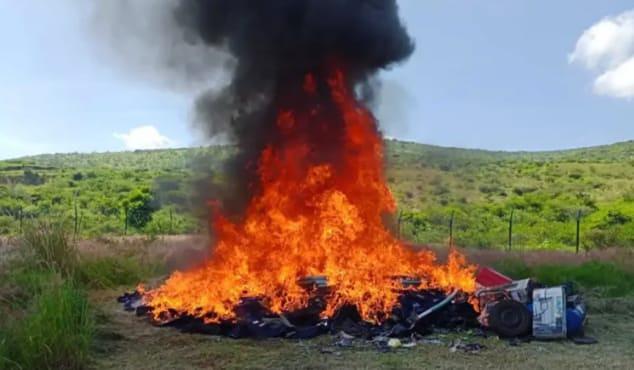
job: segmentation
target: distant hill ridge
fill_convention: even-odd
[[[427,144],[389,139],[386,143],[387,154],[401,154],[414,156],[433,161],[439,159],[446,160],[486,162],[504,160],[550,160],[588,162],[634,161],[634,140],[605,145],[560,150],[540,151],[503,151],[439,146]],[[221,146],[144,150],[111,152],[42,154],[0,161],[3,167],[7,167],[14,163],[21,167],[25,166],[45,169],[49,167],[69,167],[76,168],[91,167],[111,164],[115,167],[134,167],[167,168],[184,165],[189,159],[204,155],[217,154],[220,158],[225,158],[233,152],[233,147],[225,145]]]
[[[507,246],[509,217],[514,211],[513,242],[524,248],[569,248],[575,244],[576,215],[582,214],[582,245],[590,248],[610,246],[634,247],[634,141],[584,148],[539,152],[510,152],[442,147],[394,140],[386,140],[386,180],[397,201],[403,237],[416,242],[446,243],[449,219],[454,215],[454,239],[458,245],[485,248]],[[0,235],[19,233],[22,217],[34,218],[77,219],[79,214],[81,234],[90,236],[125,233],[125,207],[133,207],[137,222],[128,233],[193,233],[206,226],[207,210],[203,205],[216,196],[213,183],[229,186],[223,172],[223,162],[235,154],[235,146],[212,146],[207,147],[104,153],[43,154],[0,162]]]

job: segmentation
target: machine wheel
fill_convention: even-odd
[[[502,337],[517,337],[529,334],[532,328],[532,315],[526,306],[519,302],[511,300],[502,300],[488,309],[488,320],[489,328]]]

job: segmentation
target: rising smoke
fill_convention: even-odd
[[[179,75],[183,80],[196,82],[212,76],[230,76],[227,83],[217,83],[199,95],[194,105],[195,123],[207,136],[226,135],[237,145],[239,153],[228,165],[227,172],[230,189],[221,193],[228,212],[240,212],[254,183],[254,163],[264,146],[275,141],[274,117],[281,97],[293,96],[292,82],[300,81],[307,72],[318,71],[327,63],[342,63],[361,100],[373,99],[375,85],[372,78],[378,70],[404,60],[413,52],[414,45],[399,18],[396,0],[173,0],[162,2],[140,2],[116,0],[97,7],[101,25],[113,24],[114,32],[101,32],[111,35],[110,44],[114,46],[126,39],[126,24],[131,21],[137,32],[129,37],[145,40],[124,46],[128,55],[137,56],[136,62],[152,57],[160,59],[171,79]],[[138,8],[134,12],[129,11],[131,6]],[[324,96],[325,105],[330,97]],[[338,140],[334,137],[323,140]]]

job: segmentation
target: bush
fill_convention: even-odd
[[[0,215],[0,235],[10,235],[16,223],[15,219],[13,217],[9,216]]]
[[[128,210],[128,219],[130,225],[136,228],[143,228],[152,218],[152,213],[156,210],[153,205],[153,199],[149,188],[141,188],[133,191],[123,203],[123,207]]]
[[[190,233],[196,230],[197,224],[196,220],[192,217],[187,217],[179,214],[168,209],[162,209],[152,214],[152,219],[143,229],[146,234],[151,235],[160,235],[181,234]]]

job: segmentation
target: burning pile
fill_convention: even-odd
[[[329,316],[345,304],[355,305],[364,320],[381,322],[397,302],[400,283],[396,276],[413,276],[422,278],[421,289],[461,290],[471,293],[474,289],[473,268],[466,265],[463,257],[456,252],[451,253],[447,265],[436,265],[431,251],[413,252],[393,237],[383,224],[383,214],[394,210],[394,201],[384,181],[382,167],[382,143],[371,114],[356,101],[351,93],[351,87],[342,69],[334,67],[317,74],[309,74],[299,86],[304,89],[295,95],[291,106],[281,105],[276,125],[279,132],[278,141],[267,146],[261,154],[258,166],[260,189],[252,198],[243,221],[239,224],[232,223],[218,211],[213,225],[218,239],[209,260],[192,271],[174,273],[161,287],[145,293],[145,300],[158,320],[169,309],[214,321],[233,318],[236,305],[245,297],[261,297],[266,306],[274,313],[296,310],[307,306],[309,295],[297,282],[304,276],[326,275],[332,288],[324,314]],[[332,137],[332,131],[341,131],[340,142],[324,141],[323,137]],[[332,100],[325,105],[323,98],[328,93]],[[333,155],[330,159],[323,156],[326,151]]]
[[[286,0],[259,2],[244,0],[181,0],[173,12],[188,40],[229,53],[235,62],[232,82],[220,92],[204,94],[197,102],[198,118],[211,134],[227,130],[238,146],[239,154],[227,167],[226,189],[213,204],[213,227],[215,239],[210,258],[192,270],[173,273],[159,288],[143,292],[143,302],[156,322],[167,322],[182,317],[197,318],[206,323],[233,322],[240,318],[239,309],[246,299],[254,299],[269,314],[291,313],[314,306],[315,293],[297,282],[306,277],[326,276],[329,290],[320,296],[324,303],[319,309],[319,317],[334,317],[346,307],[353,307],[362,320],[376,324],[385,322],[403,297],[402,277],[413,277],[419,284],[404,290],[433,291],[446,294],[458,290],[469,293],[475,291],[474,270],[458,252],[451,252],[446,264],[438,264],[432,252],[411,250],[393,236],[385,225],[386,217],[395,211],[395,202],[386,184],[383,171],[383,142],[374,117],[366,106],[372,97],[370,79],[379,70],[407,58],[413,50],[413,44],[400,21],[395,0]]]

